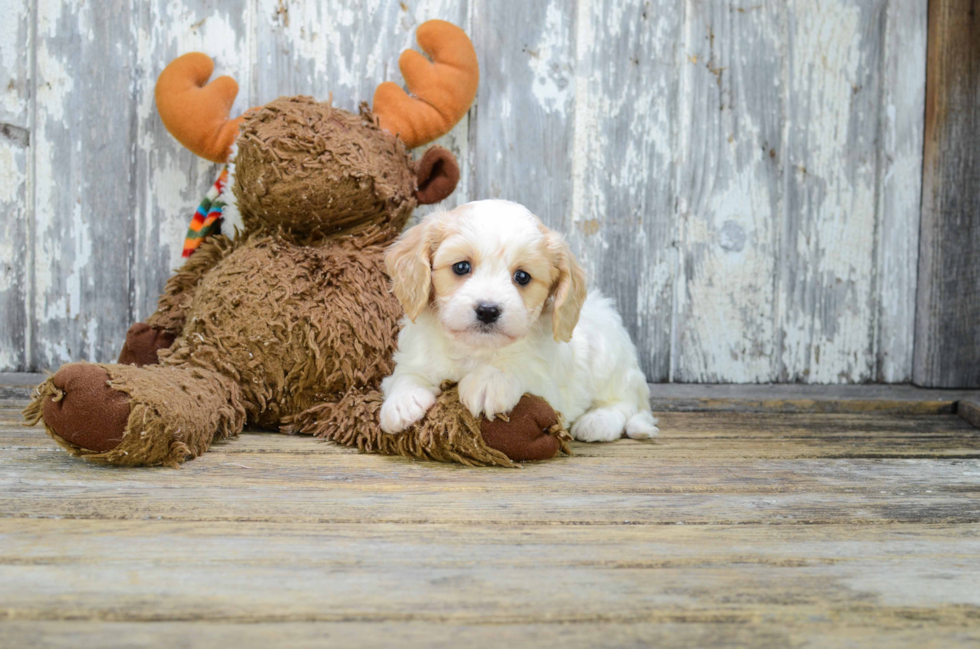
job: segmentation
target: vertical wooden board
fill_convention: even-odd
[[[876,231],[877,149],[884,0],[802,0],[788,6],[788,83],[786,150],[784,159],[785,191],[777,290],[779,380],[784,382],[843,383],[867,381],[875,378],[874,323],[876,300],[873,283]]]
[[[129,256],[133,243],[130,163],[134,136],[135,110],[132,100],[133,57],[131,34],[131,3],[121,0],[81,3],[64,0],[37,0],[36,88],[36,126],[34,150],[36,158],[34,271],[33,353],[38,369],[55,368],[65,361],[115,359],[129,323]]]
[[[677,122],[678,69],[685,8],[672,0],[639,3],[632,0],[604,0],[600,2],[579,1],[576,20],[573,121],[571,131],[572,197],[571,218],[558,221],[593,285],[614,299],[637,347],[648,381],[663,381],[668,379],[676,257],[675,186],[673,172],[674,138]],[[516,141],[516,148],[485,173],[495,176],[508,166],[526,163],[531,141]],[[515,85],[506,90],[513,94],[527,94],[528,89]],[[517,110],[508,119],[520,122],[523,113]],[[544,205],[545,213],[562,206]]]
[[[28,332],[27,299],[29,288],[30,219],[32,210],[28,180],[31,157],[30,128],[30,111],[31,83],[29,50],[31,42],[32,14],[28,0],[0,0],[0,94],[0,371],[25,371],[29,361],[27,352]]]
[[[252,82],[256,102],[263,103],[284,95],[309,95],[321,101],[332,100],[334,106],[356,113],[361,102],[371,104],[375,88],[383,81],[404,82],[398,67],[398,58],[405,49],[418,49],[414,33],[419,24],[431,19],[442,19],[457,25],[470,33],[468,3],[451,0],[375,0],[366,3],[362,0],[332,0],[328,3],[299,0],[257,0],[255,45],[257,53]],[[461,165],[461,181],[455,193],[441,205],[419,209],[416,218],[435,209],[450,208],[467,201],[468,172],[465,164],[468,133],[468,119],[464,118],[450,133],[433,143],[445,147],[454,153]],[[487,55],[477,52],[482,65]]]
[[[155,81],[165,66],[176,57],[192,51],[205,52],[216,62],[212,78],[229,74],[241,86],[232,111],[237,115],[252,106],[249,79],[253,63],[250,51],[251,3],[232,6],[218,5],[208,0],[155,0],[137,4],[133,28],[137,66],[134,85],[135,103],[134,209],[136,216],[134,245],[131,249],[133,320],[142,320],[155,311],[158,298],[167,280],[182,263],[182,246],[192,214],[217,176],[220,167],[198,157],[179,144],[167,131],[160,119],[154,100]]]
[[[919,251],[918,284],[913,378],[916,384],[931,387],[980,387],[980,8],[975,0],[931,0],[929,4],[928,58],[921,237]]]
[[[418,7],[390,0],[376,0],[368,6],[361,0],[331,0],[325,3],[296,0],[258,0],[256,44],[260,63],[255,69],[255,85],[259,101],[264,102],[285,95],[310,95],[325,102],[332,97],[334,106],[356,112],[361,101],[370,103],[377,85],[397,71],[397,57],[403,49],[414,45],[414,27],[431,16],[418,14]],[[459,23],[462,16],[445,16],[450,20]]]
[[[923,148],[927,25],[927,4],[919,0],[889,0],[884,46],[879,148],[879,234],[876,278],[878,301],[877,381],[889,383],[909,382],[912,371],[922,177],[922,152]]]
[[[674,380],[685,382],[768,382],[776,379],[774,279],[778,246],[777,237],[782,198],[785,115],[785,42],[786,12],[782,3],[765,3],[736,10],[729,1],[692,1],[688,3],[687,36],[683,64],[682,127],[678,150],[678,217],[680,221],[681,271],[679,276]]]
[[[471,112],[469,154],[472,167],[470,194],[473,200],[499,198],[521,202],[552,227],[568,233],[572,226],[572,142],[570,137],[574,118],[576,58],[575,43],[576,6],[563,0],[533,0],[513,4],[490,0],[472,0],[473,39],[481,59],[482,73],[476,110]]]

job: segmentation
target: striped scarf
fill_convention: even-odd
[[[229,172],[227,164],[222,170],[217,180],[208,192],[195,212],[191,221],[184,243],[182,255],[185,258],[190,256],[208,236],[220,233],[223,210],[226,204],[223,195],[227,187]]]

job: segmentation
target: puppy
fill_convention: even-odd
[[[468,203],[451,211],[431,214],[392,245],[385,259],[395,294],[406,313],[394,358],[397,368],[381,385],[385,399],[380,414],[381,428],[388,433],[399,433],[423,417],[434,402],[444,381],[458,382],[460,402],[476,417],[509,413],[525,392],[540,396],[565,416],[574,438],[583,441],[611,441],[625,434],[634,439],[647,439],[659,433],[649,405],[649,388],[638,364],[636,351],[612,302],[597,292],[588,293],[584,274],[561,235],[549,230],[522,205],[500,199]]]

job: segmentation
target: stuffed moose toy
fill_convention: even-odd
[[[229,76],[208,83],[214,64],[205,54],[191,53],[174,60],[158,77],[156,102],[164,124],[179,142],[199,156],[227,166],[192,223],[185,249],[186,264],[168,281],[155,313],[130,328],[118,364],[70,363],[40,385],[24,414],[30,425],[42,420],[47,433],[73,455],[114,465],[176,465],[207,451],[213,441],[237,435],[247,423],[272,430],[317,435],[364,451],[477,465],[513,466],[515,461],[549,458],[568,448],[561,418],[541,399],[526,394],[508,418],[476,420],[460,405],[455,387],[447,387],[424,420],[397,436],[379,430],[380,381],[390,373],[401,308],[391,292],[383,261],[384,250],[396,238],[417,205],[437,203],[453,193],[460,174],[452,153],[433,146],[414,162],[407,151],[445,135],[467,112],[476,94],[479,74],[476,55],[466,33],[447,22],[429,21],[418,27],[416,38],[431,60],[414,51],[403,52],[399,63],[411,96],[389,81],[376,88],[372,110],[363,103],[357,115],[305,97],[282,97],[233,120],[228,117],[239,87]]]

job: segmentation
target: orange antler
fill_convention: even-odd
[[[166,128],[180,143],[199,156],[214,162],[221,163],[226,161],[239,131],[239,125],[245,117],[229,118],[231,108],[238,92],[238,85],[231,77],[222,76],[207,84],[215,66],[212,59],[204,54],[195,52],[183,55],[171,62],[159,76],[155,89],[155,98],[159,113]]]
[[[375,91],[373,111],[383,128],[398,135],[410,149],[428,143],[447,133],[466,114],[476,95],[479,78],[479,69],[476,54],[469,38],[460,28],[442,20],[430,20],[417,27],[416,38],[421,48],[432,57],[433,63],[414,50],[403,51],[398,64],[412,96],[408,95],[393,82],[383,82]]]

